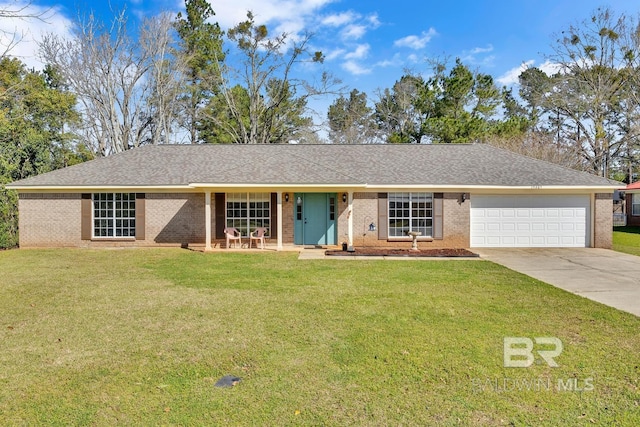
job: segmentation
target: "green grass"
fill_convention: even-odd
[[[175,249],[156,250],[25,250],[0,252],[0,417],[3,425],[527,425],[640,425],[640,319],[573,295],[486,261],[299,261],[293,253],[201,253]],[[554,369],[539,360],[529,368],[503,368],[503,337],[559,337],[565,347]],[[213,387],[216,380],[227,373],[242,377],[240,384],[230,390]],[[592,383],[591,391],[558,391],[557,382],[575,379],[579,388]],[[523,381],[538,381],[538,387],[527,391]]]
[[[613,249],[617,251],[640,256],[640,227],[614,227],[613,238]]]

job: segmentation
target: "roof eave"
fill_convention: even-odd
[[[413,190],[482,192],[493,191],[501,192],[506,191],[549,191],[568,192],[572,191],[589,192],[613,192],[621,187],[614,185],[538,185],[518,186],[498,185],[438,184],[392,184],[336,183],[298,184],[284,183],[192,183],[187,185],[49,185],[6,185],[7,189],[16,190],[20,192],[81,192],[114,191],[144,192],[155,191],[192,191],[212,189],[221,190],[239,190],[244,189],[295,191],[338,191],[357,190],[366,191]],[[626,190],[630,192],[634,190]]]
[[[151,190],[192,190],[188,185],[77,185],[73,186],[69,185],[15,185],[9,184],[5,186],[7,189],[16,190],[20,192],[81,192],[85,191],[89,192],[109,190],[114,191],[121,191],[126,190],[132,192],[143,192]]]

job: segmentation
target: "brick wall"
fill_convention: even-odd
[[[20,247],[127,247],[205,245],[205,195],[201,193],[146,193],[144,201],[145,207],[145,238],[136,240],[101,239],[81,240],[81,193],[49,194],[22,193],[19,199],[19,213]],[[283,201],[283,244],[293,244],[293,205],[291,200],[287,203]],[[220,244],[225,240],[215,238],[215,198],[212,196],[212,216],[211,220],[212,242]],[[277,236],[273,235],[269,242],[276,242]],[[275,226],[276,218],[272,218]]]
[[[119,247],[150,246],[180,246],[186,244],[205,244],[205,221],[204,194],[192,193],[147,193],[145,201],[145,240],[125,240],[109,239],[81,240],[81,194],[39,194],[25,193],[19,196],[19,209],[20,246],[24,248],[35,247]],[[212,230],[215,230],[215,218],[212,214]]]
[[[33,247],[70,247],[79,246],[81,241],[81,194],[28,194],[24,193],[19,195],[19,231],[20,247],[26,248]]]
[[[443,198],[443,234],[442,247],[461,248],[468,248],[470,245],[470,201],[467,193],[467,201],[461,202],[461,193],[444,193]]]
[[[402,241],[383,239],[378,239],[378,231],[381,226],[386,228],[387,224],[379,224],[378,217],[378,193],[355,192],[353,203],[353,245],[357,247],[368,246],[402,248],[411,248],[411,240]],[[443,239],[435,239],[431,241],[419,241],[419,247],[424,249],[433,248],[464,248],[469,247],[470,217],[470,202],[459,203],[460,193],[444,193],[443,200]],[[348,241],[348,220],[347,203],[342,203],[341,195],[339,195],[338,244]],[[376,225],[377,231],[369,231],[369,226],[372,221]]]
[[[282,214],[282,221],[283,233],[282,231],[283,244],[294,244],[294,205],[295,201],[294,198],[293,193],[289,193],[290,200],[286,203],[283,193],[282,205],[283,203]],[[276,243],[277,241],[277,235],[273,235],[269,241]],[[276,218],[272,218],[272,220],[276,225]]]
[[[66,247],[141,246],[178,246],[186,244],[203,245],[205,240],[205,224],[204,193],[147,193],[145,201],[145,239],[121,241],[81,240],[81,194],[20,194],[19,207],[20,247]],[[460,203],[460,193],[443,193],[443,240],[436,239],[430,242],[425,241],[419,242],[420,248],[468,247],[470,228],[470,200]],[[392,241],[378,238],[378,231],[369,231],[369,224],[373,222],[378,230],[388,225],[378,223],[378,193],[356,192],[353,201],[353,246],[410,247],[410,241]],[[595,229],[592,244],[596,247],[609,249],[612,245],[612,195],[607,193],[596,194],[594,215]],[[289,202],[283,202],[283,244],[292,244],[294,240],[294,201],[291,196]],[[348,241],[348,203],[342,202],[342,192],[337,197],[338,226],[337,245]],[[212,230],[214,242],[222,242],[215,239],[215,213],[214,199],[212,196]],[[270,241],[276,242],[275,234]]]
[[[627,226],[640,226],[640,216],[632,215],[632,211],[633,193],[627,192],[625,196],[625,206],[627,218]],[[636,198],[640,197],[640,195],[637,195]]]
[[[611,249],[612,245],[613,215],[613,202],[611,193],[597,193],[595,196],[595,206],[594,219],[595,221],[593,246],[597,248]]]
[[[138,241],[138,245],[144,245],[149,246],[158,244],[174,246],[188,244],[205,244],[205,195],[201,193],[146,193],[145,223],[146,233],[144,241]],[[215,202],[212,196],[212,208],[211,229],[213,235],[215,230]]]

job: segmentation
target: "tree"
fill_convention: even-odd
[[[0,58],[0,249],[17,245],[17,193],[5,189],[4,185],[9,182],[45,172],[81,160],[82,154],[76,151],[73,136],[69,132],[69,128],[77,121],[78,116],[75,110],[75,97],[56,85],[55,76],[49,73],[50,70],[44,72],[28,71],[18,59]]]
[[[176,111],[168,107],[174,104],[178,83],[174,80],[182,75],[179,63],[170,54],[171,37],[165,36],[171,29],[171,21],[168,15],[143,20],[137,41],[132,38],[127,28],[127,18],[124,11],[114,17],[108,29],[91,14],[85,22],[79,22],[74,38],[68,39],[52,34],[46,35],[40,46],[42,59],[59,73],[61,79],[76,95],[82,107],[83,126],[79,131],[85,143],[95,155],[104,156],[137,147],[144,144],[169,142],[173,135],[171,131]]]
[[[608,177],[612,168],[623,153],[636,151],[639,132],[638,127],[631,124],[636,122],[640,105],[635,95],[638,87],[640,48],[638,41],[638,23],[626,15],[614,16],[610,9],[596,9],[590,20],[571,26],[560,34],[553,47],[554,51],[550,58],[561,70],[546,81],[539,70],[528,70],[521,80],[526,82],[525,92],[530,108],[546,115],[546,128],[555,130],[559,144],[572,145],[587,165],[588,171]]]
[[[421,77],[408,74],[403,76],[396,82],[391,90],[387,89],[378,94],[378,100],[375,105],[375,117],[377,125],[381,133],[381,137],[388,143],[419,143],[421,138],[420,125],[420,114],[415,105],[414,101],[417,96],[418,90],[424,83]]]
[[[433,142],[452,143],[481,141],[494,132],[493,121],[499,110],[502,100],[501,94],[490,75],[473,72],[457,58],[455,64],[448,74],[445,73],[447,67],[442,63],[435,63],[434,68],[434,75],[425,81],[419,89],[416,106],[422,117],[422,133]]]
[[[19,2],[14,0],[12,6],[6,3],[0,4],[0,17],[4,20],[37,20],[41,21],[46,18],[47,11],[40,11],[34,10],[33,5],[31,1],[25,2]],[[0,35],[4,36],[0,38],[0,58],[6,57],[11,50],[20,42],[25,35],[25,31],[19,31],[17,27],[14,31],[9,31],[4,29],[0,29]]]
[[[367,104],[367,94],[354,89],[350,93],[348,98],[341,96],[335,100],[328,110],[328,118],[330,131],[329,135],[331,142],[341,144],[353,144],[370,143],[375,141],[375,124],[372,110]]]
[[[220,77],[220,67],[225,57],[222,47],[223,39],[223,33],[217,23],[206,22],[216,14],[206,0],[185,0],[186,17],[179,13],[174,24],[181,41],[180,55],[186,65],[186,79],[181,100],[183,111],[181,124],[188,131],[190,143],[198,143],[206,138],[199,135],[199,130],[206,134],[215,134],[217,129],[210,127],[211,122],[201,123],[201,113],[211,97],[219,93]]]
[[[222,67],[220,93],[216,102],[216,109],[208,109],[202,125],[209,121],[211,128],[220,127],[228,131],[228,137],[235,143],[255,144],[260,143],[287,142],[287,138],[294,137],[303,131],[311,122],[309,118],[302,115],[310,98],[329,93],[337,82],[324,72],[318,84],[313,84],[306,80],[294,76],[299,67],[311,68],[315,64],[323,62],[322,52],[309,52],[310,34],[303,34],[295,41],[290,41],[286,32],[271,38],[266,26],[256,24],[252,13],[248,11],[246,20],[227,31],[227,38],[234,46],[228,57],[233,53],[236,66],[232,66],[229,61]],[[238,99],[240,91],[236,86],[240,86],[247,92]],[[219,106],[224,106],[226,112],[219,111]],[[294,110],[286,111],[293,106]]]

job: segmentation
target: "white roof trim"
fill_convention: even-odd
[[[615,185],[593,186],[538,186],[534,185],[530,186],[455,185],[379,185],[357,184],[337,184],[333,183],[321,184],[240,184],[218,183],[192,183],[188,185],[169,185],[135,186],[117,185],[99,186],[25,186],[8,184],[5,188],[27,192],[45,191],[49,192],[70,191],[77,192],[84,191],[125,190],[136,191],[163,190],[167,191],[176,190],[219,189],[246,189],[281,190],[285,191],[309,189],[311,190],[334,189],[338,191],[359,190],[422,190],[481,191],[529,191],[533,190],[566,191],[612,192],[620,188]],[[636,192],[640,190],[626,190],[627,193]]]
[[[118,190],[120,191],[125,190],[135,191],[156,190],[193,190],[189,186],[179,185],[170,186],[172,185],[162,186],[158,185],[154,186],[134,186],[120,185],[116,186],[112,185],[104,186],[30,186],[12,185],[8,184],[5,188],[26,192],[41,192],[43,191],[50,192],[71,191],[76,192],[85,191]]]
[[[451,190],[460,191],[464,190],[468,191],[475,190],[593,190],[591,191],[609,190],[613,191],[619,187],[614,185],[600,186],[578,186],[556,185],[539,186],[535,185],[527,186],[514,186],[492,185],[370,185],[372,186],[367,185],[367,188],[376,189],[396,189],[400,188],[405,189],[414,189]]]

